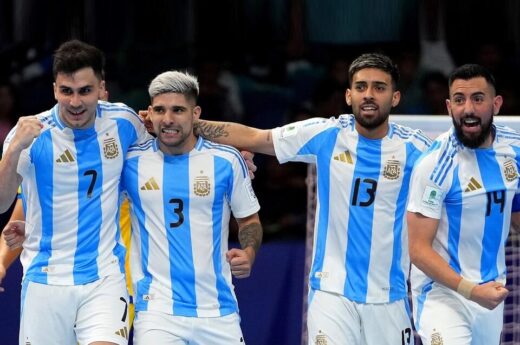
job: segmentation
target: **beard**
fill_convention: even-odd
[[[455,133],[458,140],[465,146],[469,148],[474,149],[480,147],[486,140],[490,134],[492,129],[493,117],[491,117],[489,121],[485,123],[480,122],[481,130],[479,134],[468,136],[465,135],[462,128],[463,127],[462,122],[465,118],[471,118],[478,119],[471,115],[465,117],[461,119],[461,123],[457,123],[457,121],[452,117],[452,122],[455,129]]]
[[[388,118],[389,117],[389,113],[383,109],[383,111],[378,114],[379,115],[371,118],[368,118],[364,117],[360,114],[361,112],[360,108],[356,111],[353,111],[356,122],[362,127],[368,129],[373,129],[377,128],[383,124]]]

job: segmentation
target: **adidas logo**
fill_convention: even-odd
[[[67,149],[59,156],[61,157],[56,160],[57,163],[70,163],[75,161],[74,157],[72,155],[68,149]]]
[[[128,339],[128,330],[126,326],[125,327],[120,329],[121,330],[116,331],[115,334],[120,336],[126,339]]]
[[[475,190],[483,188],[482,187],[482,185],[473,177],[471,177],[470,182],[469,182],[467,187],[465,190],[465,192],[475,191]]]
[[[154,178],[155,177],[151,177],[140,189],[142,190],[146,190],[150,191],[151,190],[158,190],[160,189],[157,183]]]
[[[353,160],[349,151],[345,151],[333,157],[333,159],[338,161],[345,162],[349,164],[353,164]]]

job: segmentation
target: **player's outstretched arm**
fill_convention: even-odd
[[[0,285],[1,285],[3,279],[4,279],[8,269],[20,254],[23,248],[12,250],[8,247],[4,237],[3,231],[0,240]],[[18,199],[13,210],[13,212],[10,218],[10,221],[15,220],[24,220],[24,214],[23,207],[21,199]],[[0,291],[1,293],[5,290],[0,286]]]
[[[226,253],[226,258],[230,265],[232,274],[237,278],[245,278],[249,277],[257,253],[262,241],[263,234],[263,230],[257,213],[244,218],[236,218],[239,229],[238,237],[242,249],[233,248]]]
[[[478,285],[465,279],[455,272],[448,263],[433,249],[432,244],[436,234],[439,220],[427,217],[419,213],[407,212],[407,218],[409,233],[409,249],[411,262],[433,280],[455,291],[486,308],[493,309],[501,303],[506,298],[508,291],[503,285],[497,282],[490,282],[482,285]]]
[[[195,134],[200,135],[210,140],[223,144],[250,151],[271,155],[275,155],[274,144],[272,138],[271,130],[264,130],[243,125],[238,123],[200,120],[195,123]]]

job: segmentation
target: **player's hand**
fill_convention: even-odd
[[[24,116],[19,118],[17,125],[16,133],[10,143],[9,147],[14,149],[20,151],[24,150],[32,144],[33,140],[39,136],[43,127],[43,125],[39,119],[35,116]]]
[[[470,299],[475,302],[487,309],[492,310],[505,300],[509,292],[502,284],[494,281],[490,282],[476,286],[472,289]]]
[[[247,151],[241,151],[241,154],[245,161],[248,168],[249,175],[251,179],[254,179],[255,175],[254,176],[255,171],[256,173],[257,167],[254,163],[253,159],[254,157],[254,153]]]
[[[232,275],[236,278],[240,279],[249,277],[252,267],[254,259],[254,252],[252,248],[249,247],[244,250],[242,249],[234,248],[230,250],[226,253],[226,259],[230,266]]]
[[[5,240],[9,248],[12,250],[22,247],[23,243],[25,239],[25,221],[15,220],[11,221],[4,227],[3,232]]]
[[[150,134],[155,134],[151,120],[147,110],[139,110],[138,115],[139,113],[140,118],[143,120],[145,127]]]

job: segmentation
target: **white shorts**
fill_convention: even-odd
[[[21,317],[19,345],[44,345],[53,344],[68,345],[87,345],[96,341],[105,341],[123,345],[128,344],[129,328],[128,303],[129,299],[123,275],[116,275],[102,278],[94,282],[83,285],[69,286],[48,285],[25,281],[22,285]]]
[[[317,290],[313,290],[307,316],[308,338],[308,345],[343,345],[347,344],[376,345],[414,344],[413,334],[407,300],[405,299],[390,303],[372,304],[364,304],[351,301],[341,295]]]
[[[135,345],[147,345],[151,344],[172,345],[179,345],[183,344],[196,345],[205,345],[209,344],[216,345],[226,345],[231,344],[244,345],[245,343],[240,326],[240,317],[235,313],[220,317],[192,317],[176,316],[156,311],[141,311],[137,313],[134,323],[134,337],[133,341]]]
[[[424,345],[444,344],[457,345],[499,345],[501,333],[503,326],[503,318],[504,302],[493,310],[489,310],[472,301],[466,299],[456,292],[439,284],[434,283],[431,290],[420,296],[413,290],[413,302],[415,326]]]

